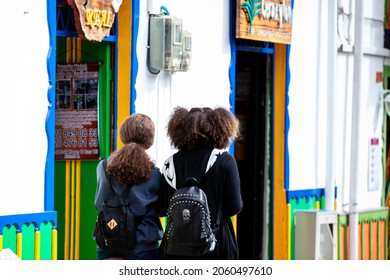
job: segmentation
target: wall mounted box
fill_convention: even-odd
[[[171,16],[152,16],[150,19],[149,48],[149,67],[153,72],[157,73],[161,70],[173,73],[179,71],[187,71],[190,65],[192,53],[192,37],[191,33],[183,29],[183,22],[181,19]]]
[[[336,212],[319,210],[319,211],[311,210],[313,211],[296,211],[294,220],[295,226],[295,260],[337,260],[337,226],[338,216]]]

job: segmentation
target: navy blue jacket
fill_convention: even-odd
[[[137,243],[133,251],[135,254],[143,251],[152,250],[158,248],[158,241],[162,239],[163,232],[160,220],[157,211],[156,205],[158,198],[158,194],[161,178],[161,174],[159,169],[155,167],[152,172],[152,176],[148,181],[132,186],[130,191],[126,200],[130,202],[130,207],[135,219],[140,221],[136,234],[137,239]],[[98,212],[102,208],[103,202],[113,195],[115,195],[114,190],[119,194],[123,193],[125,186],[119,183],[115,178],[111,177],[112,186],[111,186],[101,160],[97,167],[97,186],[94,204]],[[108,157],[108,164],[110,160]]]

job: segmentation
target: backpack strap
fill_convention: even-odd
[[[173,160],[173,155],[171,155],[164,163],[163,169],[162,172],[164,176],[165,179],[172,188],[176,190],[176,178],[174,165]]]
[[[174,164],[173,159],[173,155],[172,155],[165,161],[164,165],[163,170],[162,172],[166,180],[170,186],[176,190],[177,190],[176,185],[176,178]],[[209,171],[216,161],[220,155],[226,151],[226,149],[220,149],[214,148],[211,153],[207,164],[205,173],[197,180],[194,178],[199,184],[201,180],[202,180],[203,176]],[[219,229],[219,227],[222,215],[222,202],[223,198],[221,200],[218,211],[217,219],[212,230],[215,232]]]
[[[125,198],[126,198],[131,188],[131,186],[127,186],[124,191],[123,191],[121,195],[118,194],[112,186],[112,183],[111,176],[106,172],[107,166],[108,163],[106,162],[108,161],[107,158],[105,159],[103,159],[102,166],[103,164],[104,171],[106,175],[107,176],[111,187],[115,193],[123,199],[126,200]]]
[[[223,198],[222,198],[219,206],[217,218],[216,222],[213,227],[212,229],[214,233],[215,232],[218,231],[220,224],[222,216],[222,204]]]
[[[208,161],[205,173],[209,172],[208,171],[213,165],[220,155],[226,151],[225,149],[220,149],[214,148],[211,153]]]
[[[164,163],[164,164],[162,172],[167,182],[173,189],[177,190],[176,184],[176,180],[175,169],[173,159],[173,155],[171,155]],[[220,149],[214,148],[211,153],[207,164],[205,173],[196,181],[200,182],[203,177],[213,165],[217,159],[222,153],[226,151],[225,149]]]
[[[218,158],[225,150],[215,149],[214,148],[210,155],[208,163],[205,172],[197,181],[199,185],[204,176],[211,168]],[[220,224],[222,216],[222,205],[223,197],[222,197],[219,205],[216,223],[213,225],[212,230],[214,232],[218,231]]]
[[[129,208],[130,208],[129,202],[128,202],[126,198],[128,195],[132,186],[126,186],[125,191],[124,189],[120,196],[112,186],[112,182],[111,177],[106,171],[107,167],[107,159],[103,159],[102,166],[103,164],[104,171],[106,175],[107,176],[111,187],[114,192],[117,196],[119,196],[125,201]],[[137,229],[141,222],[143,218],[143,216],[139,216],[135,217],[134,215],[135,228]]]
[[[218,158],[222,153],[226,151],[227,150],[218,149],[214,148],[210,155],[208,163],[205,172],[200,179],[199,182],[201,181],[203,177],[213,165]],[[222,211],[222,206],[223,196],[222,198],[219,206],[218,213],[216,222],[214,225],[212,230],[215,232],[219,229],[220,221],[221,223]]]

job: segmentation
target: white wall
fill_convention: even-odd
[[[289,106],[290,127],[288,138],[290,165],[290,190],[325,188],[327,175],[326,163],[332,150],[326,150],[326,140],[332,137],[326,129],[326,125],[330,118],[329,114],[331,110],[327,105],[327,96],[331,93],[328,78],[328,70],[332,69],[331,60],[327,57],[330,39],[328,32],[330,14],[327,1],[294,1],[292,39],[290,61],[291,80],[289,90],[290,101]],[[361,72],[362,82],[360,114],[359,155],[358,170],[357,174],[351,174],[351,160],[352,110],[353,86],[354,78],[353,74],[354,60],[353,54],[354,34],[354,1],[338,0],[339,8],[343,8],[344,13],[338,15],[338,46],[343,48],[337,55],[337,73],[335,77],[337,85],[334,95],[334,153],[334,185],[338,187],[338,210],[348,210],[350,183],[351,176],[357,176],[358,188],[359,209],[379,207],[381,197],[383,169],[380,157],[375,163],[377,167],[377,179],[378,190],[368,191],[369,144],[369,140],[374,137],[381,138],[382,114],[379,114],[378,131],[374,133],[374,115],[380,89],[382,85],[375,82],[376,72],[383,72],[384,56],[388,56],[389,52],[383,49],[383,29],[384,1],[364,1],[363,49],[364,53]]]
[[[326,73],[327,61],[323,59],[326,55],[325,42],[325,38],[321,38],[320,34],[324,33],[321,24],[322,13],[320,1],[295,1],[294,4],[292,30],[292,38],[290,56],[290,66],[291,78],[289,86],[289,102],[288,111],[290,119],[290,127],[288,136],[288,140],[290,163],[290,190],[299,189],[324,187],[325,183],[325,175],[323,171],[325,168],[325,151],[326,103],[324,99],[326,95]]]
[[[47,139],[45,131],[45,122],[48,105],[47,97],[48,83],[48,76],[46,66],[46,62],[49,46],[46,0],[22,0],[16,2],[10,1],[2,2],[3,20],[1,52],[2,56],[2,73],[0,77],[2,92],[2,110],[0,110],[0,129],[3,133],[0,142],[2,154],[0,194],[1,200],[0,215],[31,213],[43,211],[44,187],[44,174],[47,151]]]
[[[152,157],[157,161],[157,165],[161,167],[163,162],[172,152],[166,134],[166,123],[173,108],[180,105],[189,108],[199,106],[214,107],[218,105],[230,108],[229,100],[230,86],[228,72],[231,59],[229,36],[229,6],[227,0],[215,0],[211,1],[203,0],[196,1],[186,0],[177,1],[173,0],[157,1],[140,1],[140,11],[139,30],[137,44],[137,51],[139,67],[136,84],[137,98],[135,104],[135,110],[150,115],[156,123],[157,129],[156,142],[149,151]],[[169,74],[162,71],[157,75],[149,73],[146,63],[146,52],[149,16],[148,11],[154,14],[159,14],[161,5],[167,8],[171,16],[175,16],[183,20],[183,29],[192,32],[192,59],[189,71]]]

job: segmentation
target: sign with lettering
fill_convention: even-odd
[[[62,160],[99,159],[98,122],[98,110],[97,112],[99,63],[84,63],[82,64],[57,64],[57,70],[56,93],[56,113],[55,136],[55,160]]]
[[[289,44],[291,43],[292,15],[291,0],[238,0],[236,10],[236,38],[248,39],[253,40]]]
[[[115,20],[115,14],[117,13],[122,2],[122,0],[67,0],[69,5],[72,7],[74,15],[76,27],[80,38],[85,39],[91,41],[96,41],[100,42],[106,37],[110,35],[110,31],[113,24]]]

